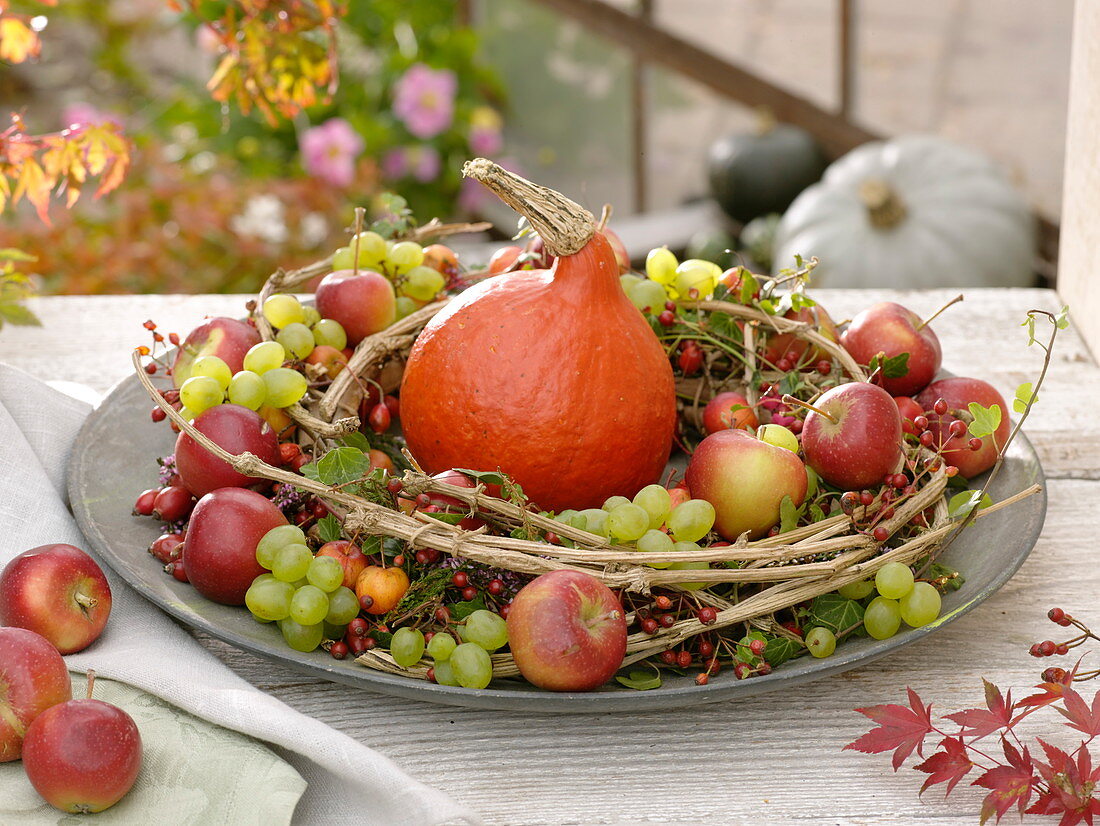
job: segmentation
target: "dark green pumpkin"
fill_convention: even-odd
[[[787,124],[765,125],[758,133],[732,135],[718,140],[711,146],[708,162],[708,171],[711,194],[729,216],[743,223],[773,212],[782,213],[804,189],[819,180],[827,164],[824,154],[812,136],[804,130]]]

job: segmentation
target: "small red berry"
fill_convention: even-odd
[[[681,668],[686,668],[690,666],[693,660],[692,654],[686,650],[681,650],[677,656],[677,665]]]
[[[1048,618],[1053,622],[1057,623],[1061,621],[1065,615],[1065,613],[1063,609],[1056,607],[1050,609],[1048,612]]]
[[[300,456],[302,452],[300,446],[291,442],[284,442],[279,444],[279,462],[284,465],[290,464],[295,459]]]
[[[359,602],[360,606],[363,610],[369,610],[373,605],[374,599],[368,594],[364,594],[359,598]]]
[[[148,320],[143,323],[144,328],[149,331],[156,331],[157,326],[152,320]]]
[[[477,597],[478,593],[477,589],[473,586],[469,586],[464,588],[462,592],[462,596],[463,600],[468,601],[472,601]]]
[[[954,420],[949,426],[949,431],[952,436],[957,437],[963,436],[967,431],[967,424],[960,420]]]
[[[493,579],[488,583],[487,590],[491,596],[498,596],[504,591],[504,584],[502,580],[498,579]]]
[[[507,619],[511,609],[511,603],[508,603],[501,606],[499,610],[499,614],[503,619]]]
[[[1047,640],[1039,643],[1039,647],[1040,655],[1044,657],[1052,656],[1055,652],[1057,648],[1056,644],[1052,640]]]
[[[183,562],[179,560],[170,563],[169,572],[176,580],[185,583],[189,581]]]
[[[930,447],[934,442],[934,435],[929,431],[925,431],[920,434],[919,439],[920,444],[925,447]]]
[[[869,506],[873,503],[874,499],[874,495],[869,491],[864,490],[860,494],[860,500],[861,504],[865,506]]]
[[[672,301],[670,300],[665,302],[664,309],[671,312],[675,312],[678,306]]]
[[[747,678],[749,676],[750,668],[745,662],[737,662],[734,666],[734,671],[735,677],[739,680]]]
[[[713,656],[715,648],[714,644],[708,640],[701,640],[698,645],[698,650],[699,656],[703,659],[708,659]]]
[[[144,368],[145,372],[150,375],[154,375],[157,371],[158,367],[156,362],[151,362],[146,364]]]
[[[368,423],[372,431],[380,434],[386,432],[389,428],[391,424],[392,418],[389,408],[383,403],[379,403],[372,408],[368,417]]]
[[[662,326],[669,327],[675,323],[675,314],[668,310],[663,310],[658,316],[658,321]]]
[[[655,606],[658,610],[667,611],[672,608],[672,601],[667,595],[658,595],[655,600]]]
[[[187,489],[181,486],[170,486],[161,490],[157,495],[154,501],[152,515],[159,520],[167,522],[175,522],[185,518],[190,514],[194,504],[193,496]]]
[[[704,355],[702,350],[696,342],[692,341],[687,341],[683,346],[678,358],[678,366],[685,376],[692,376],[702,368],[703,364]]]
[[[142,492],[137,499],[133,508],[132,514],[136,516],[148,516],[153,513],[154,505],[154,501],[159,491],[158,489],[150,489]]]
[[[790,360],[786,358],[780,358],[776,363],[776,369],[781,372],[788,372],[792,369],[792,365]]]
[[[397,567],[403,567],[406,561],[403,554],[399,554],[394,556],[392,560],[392,564]]]
[[[705,625],[710,625],[717,621],[717,613],[714,607],[708,606],[704,606],[698,610],[697,617],[700,622]]]
[[[431,505],[431,498],[428,494],[424,493],[419,493],[416,498],[416,505],[422,508]]]
[[[178,346],[180,343],[180,339],[178,334],[173,332],[169,334],[168,338],[170,343],[174,346]]]
[[[918,432],[922,432],[927,430],[929,422],[926,416],[918,416],[913,419],[913,424]]]
[[[949,478],[956,476],[958,473],[958,467],[951,465],[949,465],[944,468],[945,475]]]
[[[182,545],[183,537],[177,533],[161,535],[150,544],[149,551],[158,561],[168,564],[178,560],[181,556],[183,551]]]
[[[889,537],[889,533],[885,527],[879,526],[874,529],[873,534],[874,541],[881,543],[886,541]]]
[[[467,573],[463,571],[456,571],[452,577],[452,582],[455,587],[460,588],[464,588],[468,586],[469,582]]]
[[[344,641],[336,641],[330,646],[329,651],[330,655],[335,659],[342,660],[346,658],[349,652],[349,647]]]
[[[707,673],[699,673],[695,678],[695,684],[699,686],[704,686],[708,684],[709,680]]]
[[[671,666],[677,664],[677,653],[670,649],[664,651],[659,655],[662,662]]]
[[[430,563],[430,555],[426,549],[416,550],[415,559],[418,564],[424,565]]]
[[[826,360],[820,360],[815,365],[817,372],[822,375],[829,375],[832,369],[832,365],[830,361]]]
[[[757,673],[761,675],[766,675],[771,673],[772,667],[769,663],[765,661],[757,667]]]
[[[643,632],[647,634],[655,634],[658,629],[658,625],[657,621],[650,617],[642,620],[640,624]]]
[[[977,451],[981,449],[983,445],[982,439],[978,438],[971,438],[968,443],[971,450],[973,451]]]
[[[933,409],[935,413],[942,416],[946,414],[948,410],[948,404],[943,398],[939,398],[934,402]]]
[[[364,618],[360,617],[356,617],[350,621],[347,627],[347,633],[352,636],[365,637],[369,634],[370,626],[368,621]]]
[[[434,667],[430,667],[426,674],[426,678],[431,682],[435,682],[435,674]]]
[[[383,399],[383,402],[390,414],[391,420],[397,420],[400,416],[400,404],[399,399],[395,396],[386,394]]]
[[[1042,678],[1045,682],[1062,683],[1066,680],[1067,673],[1064,669],[1056,667],[1052,667],[1042,671]]]
[[[1055,654],[1060,655],[1066,655],[1069,649],[1068,644],[1064,643],[1059,643],[1056,646]]]
[[[749,642],[749,649],[753,655],[760,656],[764,653],[766,646],[765,640],[754,639]]]
[[[676,616],[670,613],[661,614],[658,621],[661,626],[665,628],[670,628],[676,623]]]
[[[345,642],[351,654],[357,656],[370,649],[366,641],[367,638],[349,635],[345,638]]]
[[[396,494],[401,492],[404,486],[402,480],[395,478],[390,478],[387,482],[387,490],[392,494]]]
[[[440,606],[435,610],[434,615],[435,621],[445,624],[449,623],[451,620],[451,614],[447,606]]]

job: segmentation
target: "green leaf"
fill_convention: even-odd
[[[757,303],[761,310],[771,315],[775,315],[776,311],[774,303],[769,299],[762,299]]]
[[[968,408],[974,420],[968,425],[968,429],[972,436],[979,437],[989,436],[995,433],[1002,420],[1002,413],[1000,405],[996,404],[986,408],[975,402],[970,402]]]
[[[433,518],[450,525],[456,525],[467,517],[467,513],[432,512],[424,515]]]
[[[313,481],[321,481],[318,472],[318,463],[315,461],[303,465],[299,470],[304,477]]]
[[[449,607],[450,612],[453,619],[458,620],[464,619],[475,611],[487,609],[482,595],[479,595],[473,600],[457,602]],[[453,571],[449,572],[453,575]]]
[[[616,681],[628,688],[641,691],[654,689],[660,687],[662,683],[659,671],[649,671],[637,669],[632,669],[625,675],[616,675]]]
[[[764,658],[773,668],[792,658],[801,652],[804,647],[801,643],[786,637],[772,637],[767,639]]]
[[[349,447],[358,449],[365,453],[369,452],[372,446],[366,435],[359,431],[355,431],[346,435],[339,440],[339,444],[344,447]]]
[[[793,530],[797,526],[801,513],[801,509],[795,506],[792,499],[789,495],[785,495],[781,501],[780,510],[780,534]]]
[[[845,598],[836,593],[828,593],[815,598],[809,607],[807,627],[820,625],[829,628],[836,635],[863,620],[864,607],[857,601]]]
[[[928,568],[928,579],[937,579],[941,577],[952,577],[946,580],[944,587],[948,590],[955,591],[960,589],[965,582],[965,576],[956,570],[939,562],[935,562]]]
[[[889,358],[883,358],[882,354],[878,354],[871,359],[868,366],[868,372],[873,373],[877,370],[881,370],[881,375],[886,378],[897,378],[906,376],[909,371],[908,365],[909,353],[905,352]]]
[[[326,543],[335,541],[340,539],[342,535],[342,530],[340,522],[331,514],[324,517],[317,522],[318,535],[322,542]]]
[[[739,300],[741,304],[748,305],[759,288],[759,283],[754,274],[742,266],[739,271],[740,283]]]
[[[19,262],[34,262],[38,260],[37,256],[31,254],[19,249],[13,248],[0,248],[0,260]]]
[[[953,518],[965,518],[976,505],[980,508],[985,508],[992,504],[992,500],[987,493],[983,498],[980,490],[965,490],[952,496],[948,502],[949,516]]]
[[[479,471],[463,468],[456,468],[457,471],[473,479],[486,485],[503,485],[505,481],[505,477],[498,471]]]
[[[1064,305],[1054,321],[1058,330],[1066,330],[1070,325],[1069,310],[1068,305]]]
[[[369,458],[362,450],[352,447],[342,447],[331,450],[317,461],[317,472],[318,480],[327,485],[336,486],[359,480],[369,472],[370,468]]]
[[[1036,319],[1033,315],[1029,314],[1021,325],[1027,328],[1029,338],[1028,343],[1028,347],[1036,343],[1035,330]]]
[[[1019,385],[1015,392],[1015,397],[1013,403],[1013,410],[1021,415],[1027,410],[1028,406],[1037,402],[1038,398],[1037,393],[1033,391],[1033,382],[1026,382]]]
[[[33,312],[21,304],[4,302],[0,304],[0,326],[6,322],[18,326],[40,326],[41,322]]]
[[[715,288],[712,295],[712,300],[717,301],[723,301],[728,299],[729,289],[725,284],[720,282]]]

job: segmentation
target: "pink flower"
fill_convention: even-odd
[[[309,129],[301,134],[300,145],[303,165],[308,174],[335,186],[348,187],[354,178],[354,161],[365,148],[362,139],[345,119],[332,118],[320,125]]]
[[[423,139],[432,138],[447,129],[453,121],[455,96],[457,89],[456,75],[450,70],[433,70],[424,64],[416,63],[395,83],[393,109],[394,113],[416,137]]]
[[[61,112],[61,121],[65,128],[78,124],[86,126],[96,126],[112,122],[122,128],[121,119],[116,115],[102,111],[90,103],[84,102],[76,102],[66,106]]]
[[[441,158],[437,150],[429,145],[409,148],[401,147],[390,150],[383,156],[382,169],[384,177],[391,180],[396,180],[410,175],[422,183],[430,182],[438,178],[442,168]]]
[[[488,107],[477,107],[471,115],[471,122],[468,140],[472,153],[479,156],[490,156],[499,152],[503,144],[501,131],[502,123],[500,115],[494,110]]]
[[[441,159],[437,150],[431,146],[422,146],[416,150],[415,164],[413,168],[413,175],[418,182],[427,183],[437,179],[442,169]]]
[[[405,177],[409,172],[410,165],[409,152],[406,148],[400,147],[388,151],[383,157],[382,164],[382,170],[384,177],[391,180],[395,180]]]

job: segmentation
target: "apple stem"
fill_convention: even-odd
[[[355,228],[353,264],[353,274],[358,275],[358,268],[360,241],[360,236],[364,222],[365,210],[363,207],[356,207],[354,211],[355,213]]]
[[[796,398],[788,394],[784,394],[780,400],[785,404],[800,407],[818,414],[824,417],[834,424],[839,424],[839,420],[834,416],[817,407]]]
[[[75,592],[74,597],[75,601],[85,609],[89,609],[93,608],[98,604],[98,600],[80,592]]]
[[[925,327],[930,324],[933,320],[950,307],[955,304],[964,300],[964,294],[959,294],[922,322],[915,328],[916,332],[920,332]]]
[[[92,699],[94,684],[96,677],[96,672],[92,669],[87,670],[87,678],[86,699]]]

